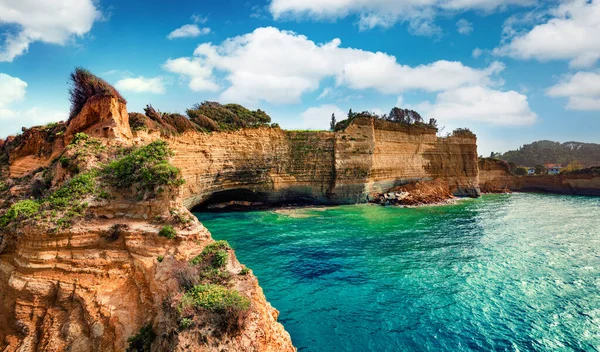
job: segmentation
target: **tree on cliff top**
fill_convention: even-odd
[[[71,106],[69,121],[75,117],[80,113],[88,99],[95,96],[108,96],[117,98],[121,103],[126,104],[127,102],[115,88],[104,80],[96,76],[89,71],[78,66],[70,75],[69,90]]]

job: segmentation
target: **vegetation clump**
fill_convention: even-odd
[[[167,225],[160,229],[158,236],[163,237],[171,240],[176,238],[176,230],[170,225]]]
[[[163,141],[155,141],[143,147],[129,150],[128,154],[118,159],[113,161],[104,167],[103,174],[108,183],[119,188],[126,188],[135,185],[144,190],[151,191],[157,186],[180,185],[184,182],[180,175],[180,171],[169,163],[168,160],[173,154],[168,147],[167,143]]]
[[[213,314],[213,318],[218,328],[225,332],[234,332],[239,330],[243,325],[245,318],[250,307],[250,300],[235,290],[228,289],[220,285],[211,284],[197,285],[185,293],[180,304],[180,312],[189,307],[205,311]]]
[[[128,338],[129,347],[125,350],[128,352],[151,352],[151,346],[156,337],[156,334],[152,328],[151,324],[146,324],[148,325],[143,326],[137,334]]]
[[[69,91],[71,106],[69,121],[75,117],[80,113],[88,99],[97,96],[107,96],[117,98],[121,103],[126,104],[126,101],[115,88],[104,80],[94,75],[89,71],[78,66],[70,76],[70,86]]]
[[[231,248],[227,241],[223,240],[219,240],[212,243],[206,246],[200,254],[191,260],[191,265],[196,265],[210,260],[211,266],[218,268],[223,267],[227,259],[227,251],[231,249]]]
[[[492,152],[490,156],[520,165],[531,166],[549,164],[556,164],[567,165],[574,161],[579,162],[583,168],[598,166],[600,163],[600,144],[579,142],[573,141],[562,143],[546,140],[542,140],[526,144],[515,150],[508,151],[504,153],[498,153]]]
[[[220,130],[233,130],[242,128],[262,126],[268,126],[271,122],[270,116],[260,109],[252,111],[238,104],[229,104],[223,105],[216,102],[209,102],[207,101],[200,104],[196,104],[191,108],[186,111],[189,119],[205,129],[213,130],[217,125]]]
[[[376,119],[389,121],[407,126],[414,126],[433,129],[437,131],[437,120],[432,118],[427,122],[423,119],[419,113],[413,110],[405,109],[395,107],[387,114],[379,115],[373,112],[365,111],[358,113],[353,112],[351,108],[347,114],[347,119],[337,122],[335,117],[333,114],[330,124],[331,129],[334,131],[341,131],[346,129],[355,119],[360,118]]]
[[[21,218],[27,218],[37,214],[40,208],[40,204],[33,200],[22,200],[18,202],[13,204],[8,210],[0,219],[0,227],[4,227],[14,220]]]
[[[452,135],[457,136],[475,137],[476,136],[470,129],[466,128],[458,128],[454,130],[453,129]]]

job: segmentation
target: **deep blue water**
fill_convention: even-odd
[[[487,196],[476,200],[465,200],[456,205],[407,209],[364,205],[237,213],[210,213],[196,214],[216,239],[227,239],[235,249],[239,260],[253,270],[271,304],[281,312],[280,319],[300,351],[594,351],[600,350],[600,198],[525,194]]]

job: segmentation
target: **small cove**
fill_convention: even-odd
[[[566,350],[594,351],[600,347],[600,198],[529,194],[488,195],[478,199],[465,199],[454,205],[417,208],[385,207],[366,205],[222,213],[196,213],[201,222],[211,231],[213,238],[227,240],[235,249],[239,260],[253,270],[269,302],[281,312],[280,319],[300,351],[391,351]]]

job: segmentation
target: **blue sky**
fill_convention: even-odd
[[[0,127],[0,138],[19,132],[22,127],[66,119],[69,110],[67,76],[77,66],[83,66],[115,85],[128,100],[128,111],[141,111],[148,102],[162,111],[183,112],[193,104],[207,100],[238,103],[267,111],[283,128],[327,128],[331,112],[342,118],[348,110],[386,112],[396,105],[417,110],[424,116],[437,118],[445,133],[462,126],[472,128],[479,137],[480,154],[504,151],[538,139],[599,142],[600,118],[600,0],[354,0],[180,1],[167,4],[162,1],[65,0],[60,2],[36,0],[0,0]]]

